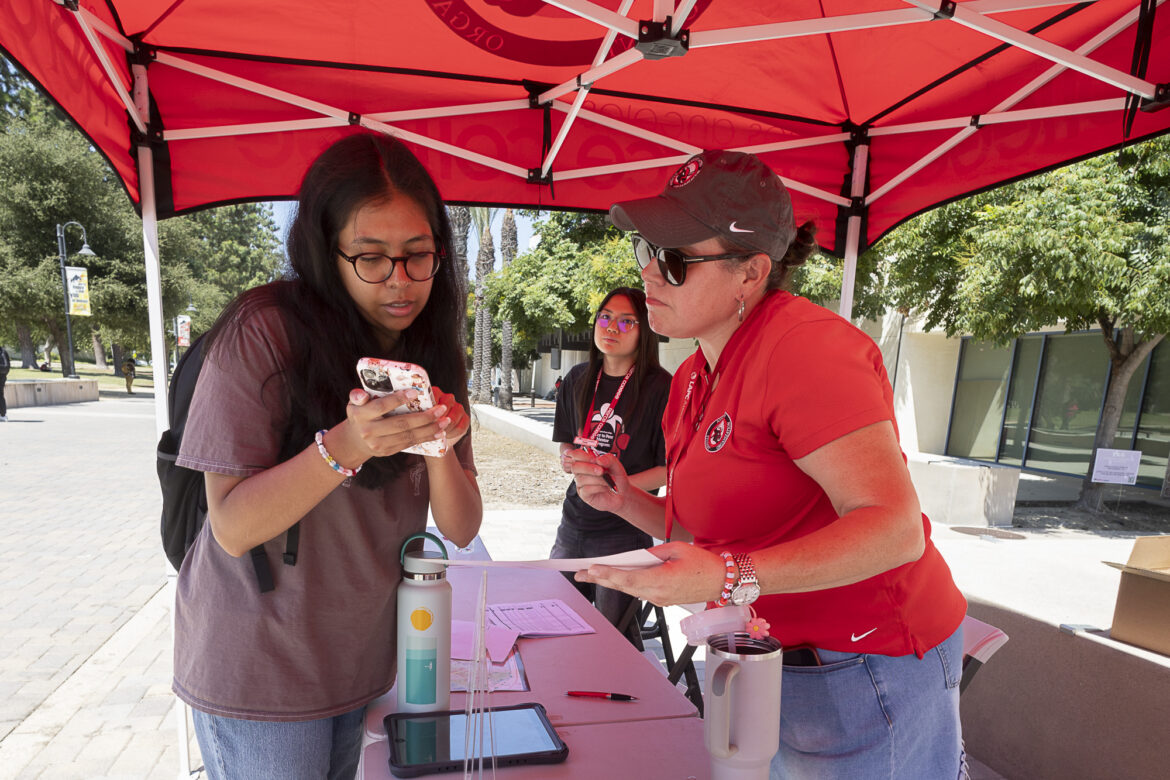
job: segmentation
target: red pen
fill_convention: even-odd
[[[600,698],[618,701],[637,701],[636,697],[627,694],[592,691],[569,691],[565,695],[576,697],[583,697]]]

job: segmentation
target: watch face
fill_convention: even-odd
[[[731,596],[731,601],[734,605],[741,606],[753,603],[760,596],[760,589],[758,585],[754,583],[744,583],[735,588]]]

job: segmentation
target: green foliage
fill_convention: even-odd
[[[553,212],[534,225],[541,239],[535,248],[517,255],[514,261],[488,279],[488,302],[494,312],[513,323],[515,351],[519,354],[532,354],[541,335],[561,329],[572,331],[588,328],[596,308],[611,289],[621,286],[641,287],[640,277],[626,235],[600,224],[601,215],[572,212]]]
[[[844,261],[834,257],[816,253],[793,275],[790,286],[793,292],[836,312],[840,300],[844,273]],[[884,258],[879,251],[871,250],[859,255],[855,277],[852,318],[879,319],[888,307],[890,303],[884,282]]]
[[[0,338],[11,342],[18,327],[25,327],[33,340],[63,343],[65,316],[55,227],[74,221],[82,225],[94,257],[75,257],[82,244],[82,230],[74,226],[66,226],[67,262],[87,267],[93,316],[72,318],[75,346],[86,350],[92,331],[103,340],[146,352],[149,346],[142,225],[113,172],[80,134],[57,118],[42,99],[34,96],[31,110],[8,114],[0,131]],[[193,332],[205,331],[229,299],[242,290],[276,277],[282,260],[271,209],[265,205],[248,203],[162,221],[158,226],[164,316],[168,321],[194,304]]]
[[[890,282],[897,306],[925,311],[928,327],[943,326],[950,335],[962,332],[1003,344],[1024,333],[1063,322],[1069,331],[1099,326],[1108,334],[1115,327],[1129,327],[1146,336],[1170,331],[1170,244],[1167,240],[1170,211],[1170,138],[1164,137],[1112,154],[1104,155],[937,209],[899,228],[881,246],[897,260],[890,266]]]

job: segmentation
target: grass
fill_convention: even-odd
[[[125,380],[121,373],[113,367],[99,368],[94,364],[78,360],[76,364],[76,372],[81,379],[97,379],[99,390],[118,390],[125,391]],[[53,363],[51,371],[47,372],[31,369],[18,368],[14,365],[9,373],[8,382],[21,381],[37,381],[58,380],[63,378],[60,363]],[[154,386],[153,377],[153,368],[149,366],[138,366],[134,383],[135,389],[152,391]]]

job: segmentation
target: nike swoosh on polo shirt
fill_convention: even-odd
[[[877,626],[859,635],[855,634],[851,634],[851,642],[856,642],[861,640],[873,633],[877,630]]]

